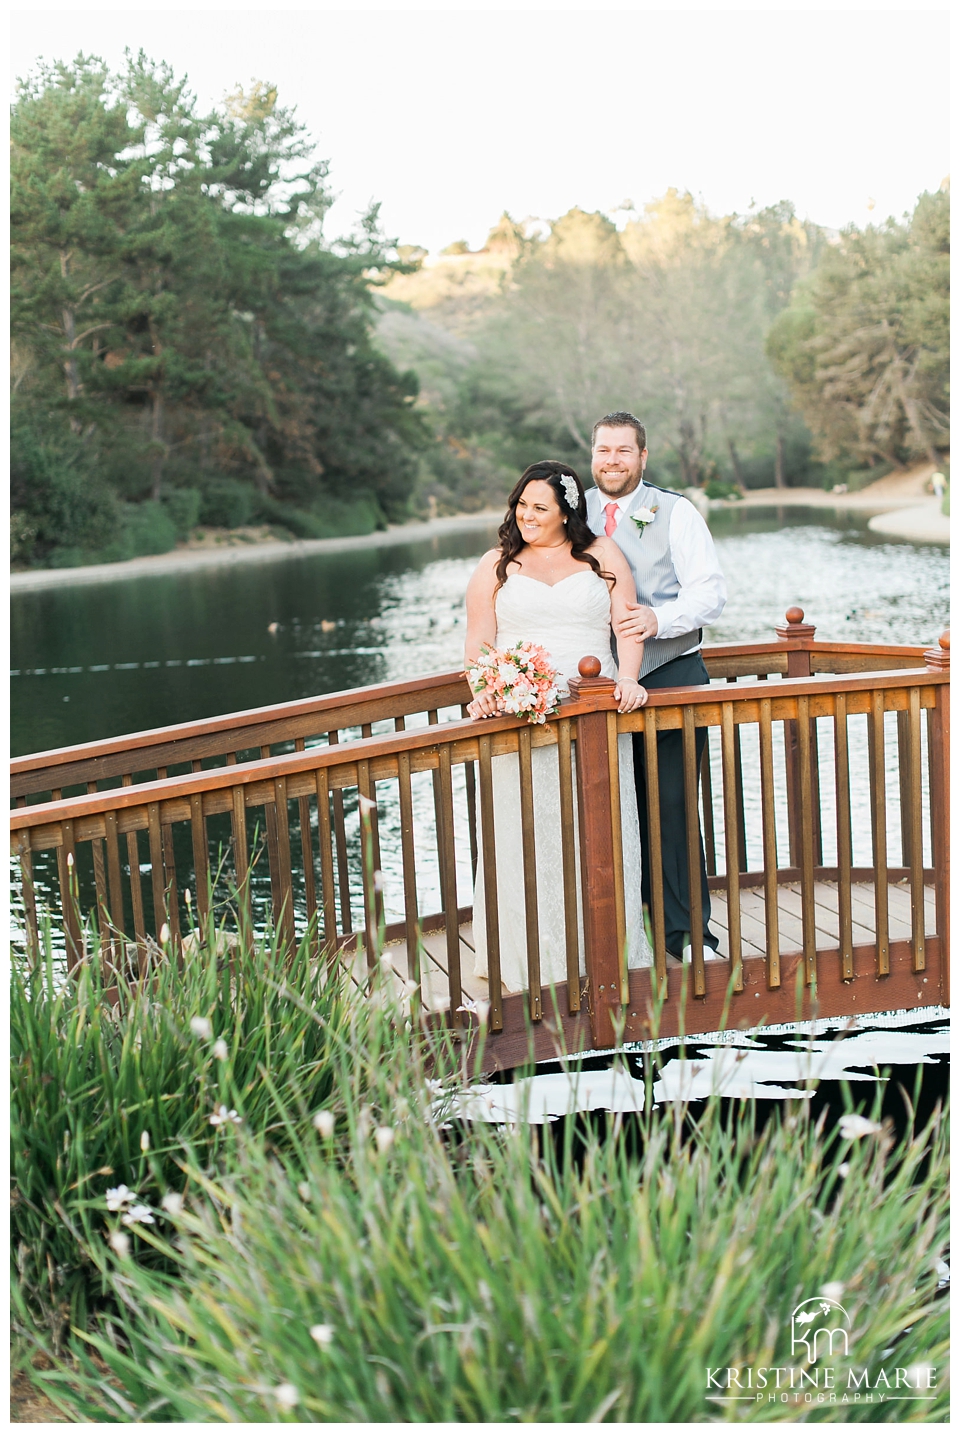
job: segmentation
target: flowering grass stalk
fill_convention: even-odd
[[[414,1038],[383,1002],[356,1003],[326,1044],[337,1124],[305,1122],[275,1096],[285,1140],[245,1119],[218,1169],[203,1151],[185,1156],[186,1196],[158,1225],[135,1225],[127,1251],[99,1250],[105,1277],[123,1296],[54,1368],[34,1377],[70,1418],[78,1421],[269,1422],[646,1422],[798,1420],[793,1403],[717,1404],[708,1395],[706,1369],[796,1365],[790,1350],[790,1313],[804,1298],[839,1288],[855,1329],[850,1361],[832,1353],[826,1361],[845,1385],[847,1364],[946,1367],[947,1301],[937,1297],[937,1265],[946,1244],[947,1128],[942,1113],[895,1145],[878,1112],[846,1133],[812,1121],[806,1101],[787,1104],[759,1128],[751,1104],[736,1113],[716,1098],[696,1108],[651,1107],[632,1120],[566,1121],[557,1127],[449,1125],[457,1052],[450,1036]],[[942,1382],[933,1400],[801,1406],[804,1421],[938,1421],[947,1411]]]
[[[112,1294],[99,1268],[99,1252],[112,1231],[135,1232],[161,1218],[160,1198],[168,1188],[183,1189],[185,1152],[196,1169],[223,1168],[241,1121],[278,1143],[291,1119],[307,1122],[333,1095],[328,1043],[345,1017],[344,981],[303,944],[287,957],[270,936],[251,950],[226,950],[216,935],[183,957],[154,960],[137,985],[106,984],[97,953],[86,956],[74,976],[64,980],[56,971],[47,930],[44,960],[28,971],[15,962],[11,973],[12,1133],[12,1245],[16,1268],[13,1298],[22,1318],[45,1326],[58,1337],[67,1326],[84,1327],[90,1309]],[[96,942],[87,931],[85,950],[96,952]]]

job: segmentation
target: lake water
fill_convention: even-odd
[[[11,626],[12,751],[19,754],[373,683],[457,668],[463,659],[463,593],[477,558],[495,539],[496,521],[489,527],[396,546],[13,595]],[[718,511],[710,520],[730,592],[726,610],[707,638],[713,643],[770,639],[789,605],[800,604],[822,639],[933,645],[949,619],[949,554],[945,547],[894,541],[869,533],[864,517],[822,509]],[[874,1018],[861,1028],[884,1030],[882,1048],[859,1035],[838,1055],[826,1030],[699,1038],[687,1046],[685,1062],[663,1051],[659,1098],[700,1097],[716,1086],[731,1096],[778,1100],[819,1078],[817,1099],[839,1099],[840,1078],[866,1093],[878,1078],[874,1063],[899,1066],[885,1086],[898,1109],[897,1079],[911,1088],[915,1068],[923,1065],[928,1100],[945,1084],[945,1013]],[[582,1062],[572,1086],[569,1070],[545,1068],[529,1089],[531,1118],[550,1121],[570,1109],[634,1109],[642,1079],[641,1053],[632,1053],[625,1074],[612,1071],[609,1055]],[[479,1093],[472,1118],[509,1118],[518,1097],[501,1087]],[[427,845],[432,827],[432,793],[426,778],[418,827]],[[421,910],[437,910],[438,891],[424,862]],[[891,851],[899,848],[896,790],[888,813]],[[468,861],[459,872],[462,904],[470,901]],[[38,861],[39,890],[55,877]],[[755,814],[746,791],[748,844]],[[391,826],[388,811],[380,825],[386,848]],[[858,738],[851,730],[851,754],[856,766]]]
[[[495,539],[496,521],[491,526],[408,544],[92,585],[13,594],[11,613],[11,745],[18,754],[379,682],[457,668],[463,659],[463,593],[477,558]],[[868,532],[864,517],[829,510],[785,508],[717,511],[710,519],[730,593],[726,610],[707,636],[709,642],[768,640],[790,604],[799,603],[822,639],[932,644],[949,621],[949,556],[946,547],[893,541]]]
[[[369,684],[457,668],[462,660],[464,591],[478,556],[496,539],[492,525],[401,545],[15,595],[12,620],[12,736],[14,753],[42,749]],[[714,643],[771,638],[787,607],[798,601],[823,638],[931,644],[948,621],[948,560],[945,548],[894,542],[871,535],[862,516],[786,508],[779,510],[723,510],[710,516],[729,591],[727,608],[709,635]],[[422,772],[413,778],[420,911],[423,915],[440,909],[431,779]],[[855,865],[870,862],[866,717],[849,719]],[[398,805],[391,784],[380,787],[382,860],[387,920],[403,919]],[[756,729],[743,729],[745,827],[750,865],[758,864],[761,820]],[[472,885],[462,768],[455,768],[459,905],[471,904]],[[890,853],[899,851],[900,823],[894,715],[889,713],[887,822]],[[832,780],[823,780],[825,859],[830,862],[835,841]],[[787,859],[786,789],[778,760],[776,801],[781,862]],[[34,868],[40,897],[52,896],[57,881],[52,855],[40,855]],[[347,842],[356,857],[361,837],[354,793],[346,794]],[[269,875],[263,862],[252,877],[256,911],[268,908]],[[305,923],[305,895],[294,833],[294,879],[297,927]],[[825,773],[830,771],[832,722],[818,722]],[[709,743],[715,791],[721,791],[720,749],[715,731]],[[211,818],[211,837],[229,843],[228,821]],[[189,831],[177,827],[175,841],[190,865]],[[717,803],[718,869],[723,870],[722,811]],[[362,890],[352,891],[355,919],[362,922]]]

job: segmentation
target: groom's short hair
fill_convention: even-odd
[[[641,454],[646,447],[646,436],[644,426],[636,416],[626,411],[618,411],[606,415],[596,422],[592,430],[591,447],[595,446],[597,430],[602,426],[619,427],[632,427],[637,435],[638,446]]]

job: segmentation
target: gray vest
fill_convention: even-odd
[[[678,597],[681,587],[672,561],[669,538],[670,517],[676,503],[690,501],[679,493],[643,482],[636,496],[632,512],[641,507],[658,508],[654,521],[640,530],[628,514],[621,518],[613,537],[628,561],[634,577],[639,603],[655,608]],[[702,639],[702,630],[696,630],[666,639],[647,639],[640,679],[675,658],[698,647]],[[602,514],[604,495],[599,493]],[[616,656],[615,638],[612,648]]]

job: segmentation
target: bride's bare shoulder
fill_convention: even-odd
[[[470,587],[474,589],[481,587],[492,586],[495,580],[495,570],[501,554],[499,549],[492,549],[483,554],[479,560],[470,579]]]
[[[615,561],[622,559],[622,552],[618,545],[613,538],[603,535],[598,535],[588,550],[593,555],[599,558],[608,557]]]

